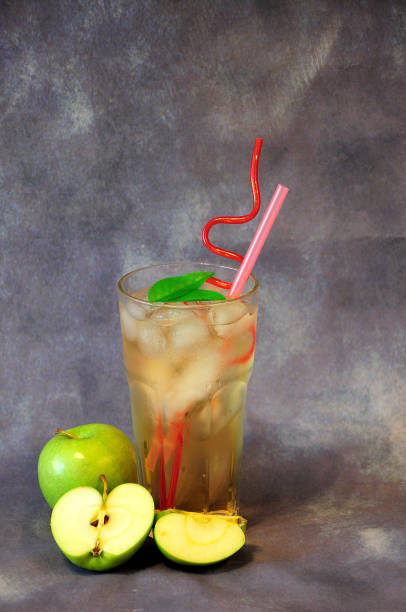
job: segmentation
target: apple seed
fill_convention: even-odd
[[[90,523],[93,527],[97,527],[99,522],[98,519],[96,519]],[[110,517],[106,514],[104,517],[104,525],[108,522],[109,518]]]

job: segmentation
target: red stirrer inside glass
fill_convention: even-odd
[[[215,225],[220,223],[227,224],[241,224],[251,221],[259,212],[261,200],[258,179],[258,171],[259,159],[263,141],[263,138],[256,138],[251,160],[250,177],[251,188],[253,197],[253,207],[249,214],[238,216],[222,216],[216,217],[207,222],[202,231],[202,239],[204,244],[212,253],[239,261],[241,263],[244,257],[237,253],[217,246],[213,245],[209,239],[209,231]],[[227,289],[231,288],[231,283],[212,277],[207,280],[208,283]]]

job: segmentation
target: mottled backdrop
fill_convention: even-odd
[[[208,0],[203,2],[135,0],[0,0],[0,136],[2,397],[1,402],[1,557],[0,598],[3,610],[268,610],[296,612],[404,612],[406,606],[406,385],[405,381],[406,265],[406,126],[406,3],[401,0]],[[54,546],[48,525],[50,513],[36,483],[37,454],[56,428],[97,421],[115,424],[131,435],[129,401],[122,359],[116,292],[117,278],[134,267],[169,259],[216,260],[202,245],[200,235],[205,221],[218,214],[243,214],[250,209],[249,163],[255,136],[264,138],[260,167],[260,184],[265,205],[279,181],[292,189],[255,269],[261,283],[260,331],[247,413],[245,464],[242,485],[242,513],[249,518],[248,545],[236,557],[214,569],[187,572],[168,565],[150,545],[129,564],[113,573],[94,576],[73,568]],[[257,224],[214,230],[213,240],[244,253]]]

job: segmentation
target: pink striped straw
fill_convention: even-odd
[[[235,298],[240,296],[243,288],[246,283],[261,250],[266,240],[272,226],[281,208],[289,189],[279,183],[270,202],[251,242],[232,284],[227,296]]]

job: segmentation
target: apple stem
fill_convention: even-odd
[[[62,434],[66,436],[75,439],[78,437],[69,432],[62,430],[59,428],[58,427],[55,431],[54,435],[61,434]]]
[[[108,490],[107,482],[106,478],[104,474],[103,474],[99,476],[102,480],[103,484],[103,495],[102,493],[103,499],[103,504],[105,504],[107,498]]]

